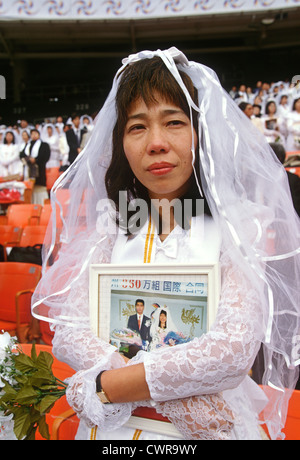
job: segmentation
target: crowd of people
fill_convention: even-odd
[[[53,120],[47,120],[41,124],[31,124],[26,120],[20,120],[13,126],[8,126],[2,125],[0,128],[0,176],[3,181],[35,179],[35,184],[33,202],[43,204],[44,200],[48,198],[48,191],[51,186],[47,181],[47,176],[46,172],[52,170],[64,171],[75,159],[78,154],[84,147],[93,128],[93,119],[88,115],[79,116],[78,114],[73,114],[65,123],[60,115]]]
[[[265,136],[269,143],[278,143],[282,145],[287,152],[300,151],[300,78],[299,81],[287,82],[280,81],[272,84],[267,83],[257,82],[255,89],[241,85],[238,89],[234,86],[229,93],[245,114]]]
[[[41,179],[41,170],[31,172],[41,154],[46,169],[54,166],[65,171],[59,186],[69,193],[69,205],[64,209],[57,189],[53,188],[53,196],[61,208],[60,219],[64,218],[64,233],[58,258],[50,264],[60,232],[53,212],[46,241],[43,275],[32,297],[32,315],[42,321],[50,322],[54,333],[52,350],[56,358],[70,365],[75,372],[68,382],[67,401],[80,419],[76,439],[137,439],[136,432],[141,440],[214,439],[265,439],[259,424],[266,424],[270,439],[281,439],[290,395],[299,379],[299,294],[296,288],[300,275],[299,220],[294,212],[282,166],[275,159],[267,142],[288,148],[290,120],[294,117],[293,152],[299,151],[296,141],[299,135],[299,83],[255,90],[224,94],[214,73],[200,63],[189,62],[186,56],[174,47],[164,51],[144,51],[126,58],[113,81],[112,89],[94,124],[89,117],[72,116],[65,122],[59,118],[42,126],[3,127],[0,155],[17,145],[16,161],[22,162],[23,170],[10,170],[9,174],[29,174]],[[147,264],[156,273],[155,265],[177,266],[179,270],[161,276],[162,281],[179,280],[188,273],[187,264],[201,269],[209,264],[217,267],[221,280],[207,281],[210,290],[219,291],[216,315],[208,301],[207,316],[215,315],[206,332],[188,342],[138,353],[135,359],[128,359],[96,331],[90,306],[90,266],[95,263],[115,269],[114,264],[127,267]],[[170,434],[160,429],[153,433],[136,426],[125,425],[139,406],[154,409],[172,422],[177,431]],[[262,125],[256,128],[240,111],[244,96],[246,104],[261,105],[256,118]],[[289,113],[285,118],[286,134],[281,134],[278,111],[283,92],[287,93]],[[271,101],[277,107],[270,118],[275,124],[264,124],[263,135],[276,130],[277,137],[264,142],[260,132]],[[106,203],[109,198],[111,205],[108,213],[118,230],[113,235],[106,219],[99,219],[99,204]],[[145,220],[129,212],[137,203],[146,205]],[[264,355],[263,364],[257,366],[257,377],[251,379],[249,374],[260,352]],[[180,216],[175,213],[174,199],[182,205]],[[160,310],[156,325],[163,330]],[[119,191],[125,191],[125,206],[120,198]],[[204,203],[201,213],[197,206],[199,200]],[[186,216],[187,227],[178,221]],[[108,318],[113,313],[103,305]],[[112,291],[112,284],[108,285],[108,297]],[[84,147],[84,155],[77,156]],[[83,208],[82,219],[77,218]],[[272,248],[269,242],[272,230]]]
[[[74,161],[78,154],[85,146],[94,127],[94,120],[90,115],[73,113],[68,119],[58,116],[51,119],[47,119],[42,123],[32,124],[26,120],[18,120],[15,125],[0,125],[0,178],[5,179],[27,180],[29,178],[35,178],[35,185],[34,202],[41,203],[48,197],[48,191],[54,183],[47,184],[46,171],[57,169],[64,171]],[[230,96],[244,113],[263,134],[267,140],[274,148],[276,155],[280,149],[280,159],[284,163],[286,157],[284,152],[300,152],[300,81],[295,78],[290,82],[265,83],[258,81],[254,88],[245,85],[233,86],[229,92]],[[299,200],[299,184],[295,193],[295,200]]]

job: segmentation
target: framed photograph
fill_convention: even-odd
[[[275,130],[277,125],[277,120],[275,117],[274,119],[270,119],[265,121],[265,123],[266,129],[273,130]]]
[[[220,283],[219,264],[197,265],[155,265],[149,264],[133,265],[94,264],[90,268],[90,314],[92,330],[97,336],[113,345],[126,356],[131,358],[140,350],[150,351],[163,347],[171,347],[188,342],[208,331],[215,318],[218,306]],[[162,423],[165,427],[164,432],[169,435],[179,436],[178,431],[171,424],[161,420],[140,416],[137,421],[137,417],[131,417],[128,426],[137,425],[148,431],[162,433]]]

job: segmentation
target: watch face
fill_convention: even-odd
[[[103,404],[107,404],[110,403],[110,402],[107,397],[105,393],[103,392],[105,391],[100,391],[102,392],[98,392],[97,394],[100,400]]]

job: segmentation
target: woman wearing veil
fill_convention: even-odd
[[[183,334],[179,333],[178,329],[172,319],[171,313],[169,308],[165,305],[161,306],[158,304],[153,304],[155,308],[151,315],[151,326],[150,331],[151,341],[149,346],[149,350],[151,351],[164,346],[172,346],[189,341]]]
[[[68,170],[56,183],[52,191],[53,214],[45,247],[43,275],[33,297],[33,314],[39,319],[49,321],[54,329],[53,351],[58,358],[70,364],[76,372],[69,383],[67,399],[81,420],[78,438],[87,438],[92,426],[97,426],[97,439],[126,439],[134,434],[125,425],[136,406],[149,405],[168,418],[186,439],[262,439],[258,421],[266,423],[271,439],[280,439],[285,422],[288,400],[298,378],[299,344],[299,219],[294,210],[284,169],[260,133],[244,116],[222,87],[214,71],[200,64],[190,61],[175,48],[164,51],[146,51],[128,57],[118,72],[106,102],[99,114],[89,144]],[[128,362],[110,345],[91,333],[89,314],[89,264],[94,263],[136,264],[141,263],[201,264],[219,261],[221,271],[221,294],[215,322],[207,333],[186,343],[149,352],[141,352]],[[248,375],[261,345],[264,353],[263,391]],[[145,202],[150,210],[137,227],[134,211]],[[173,199],[179,199],[183,206],[181,215],[171,211]],[[202,196],[205,204],[203,213],[194,205],[186,212],[187,202],[195,204]],[[56,208],[63,223],[57,248]],[[66,214],[61,198],[68,191],[69,204]],[[119,190],[125,191],[125,207],[120,198]],[[110,215],[116,224],[108,225]],[[162,202],[162,209],[157,206],[157,198]],[[154,439],[153,435],[145,433],[145,438]],[[56,261],[50,265],[51,255]]]

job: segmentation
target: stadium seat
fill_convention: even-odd
[[[34,290],[41,276],[41,267],[33,264],[13,262],[2,262],[0,265],[0,296],[1,300],[0,309],[0,329],[8,332],[12,335],[17,335],[18,340],[24,342],[30,340],[31,336],[31,330],[30,328],[32,320],[31,311],[31,298]]]
[[[52,209],[52,208],[51,204],[44,204],[40,214],[39,225],[43,226],[47,226],[51,215]]]
[[[74,410],[70,408],[62,413],[53,421],[52,430],[52,435],[51,440],[74,440],[76,434],[78,429],[79,424],[79,420]]]
[[[46,168],[46,185],[48,192],[52,188],[55,182],[58,178],[60,175],[59,167],[55,167],[53,168]]]
[[[42,342],[48,345],[52,345],[52,341],[54,334],[55,333],[51,331],[49,323],[41,320],[40,322],[39,320],[40,339]]]
[[[38,225],[34,225],[32,226],[25,226],[21,235],[19,246],[22,247],[33,246],[39,244],[43,244],[47,228],[46,226]]]
[[[13,204],[8,207],[6,215],[6,225],[12,225],[18,227],[23,227],[27,225],[34,225],[38,224],[42,208],[42,206],[37,204]]]
[[[294,390],[291,397],[289,402],[287,418],[285,426],[283,430],[286,436],[285,440],[300,440],[300,390]]]
[[[12,225],[0,225],[0,244],[3,248],[3,260],[6,261],[7,259],[7,252],[6,248],[9,247],[17,246],[19,245],[22,233],[22,228],[20,227],[16,227]]]

